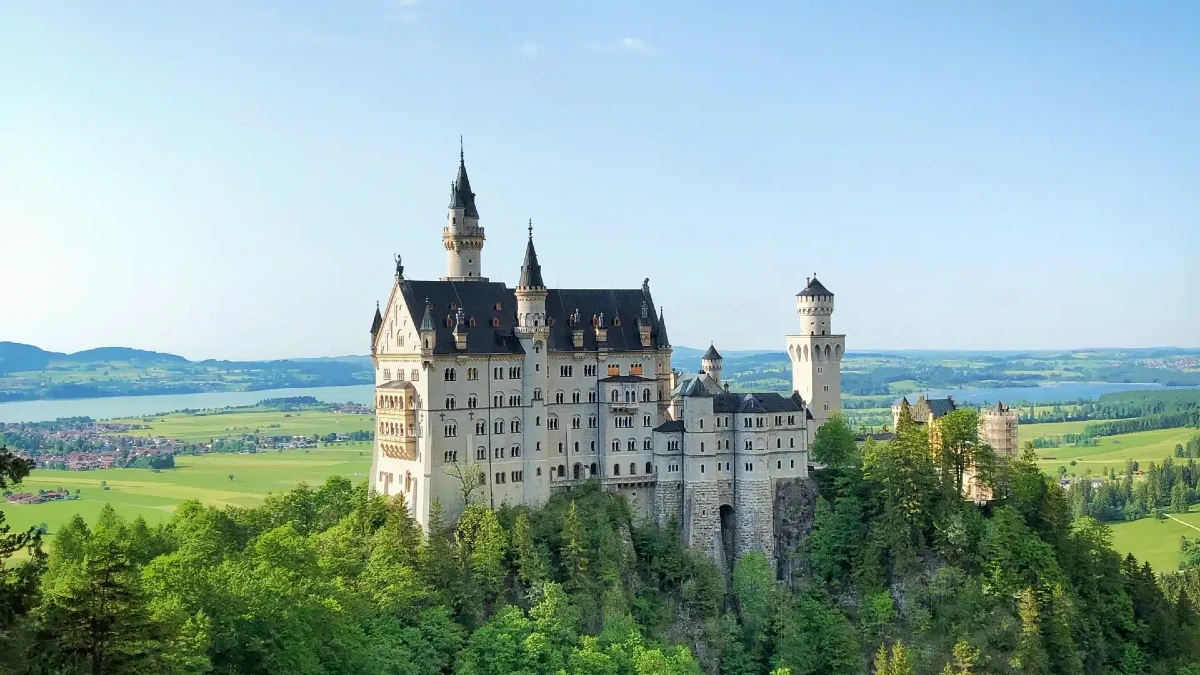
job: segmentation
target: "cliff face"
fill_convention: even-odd
[[[775,554],[776,568],[780,579],[790,580],[798,563],[793,554],[813,527],[817,494],[817,486],[812,478],[778,480],[775,485],[774,520]]]

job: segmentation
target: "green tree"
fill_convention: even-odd
[[[1186,485],[1182,482],[1177,482],[1171,490],[1171,508],[1174,513],[1187,513],[1189,510],[1188,491]]]
[[[981,651],[972,647],[964,640],[958,640],[952,650],[951,658],[942,671],[942,675],[975,675],[975,666],[980,661]]]
[[[513,535],[518,579],[524,584],[526,590],[534,589],[546,580],[548,572],[546,560],[534,541],[533,532],[526,514],[522,512],[516,517]]]
[[[828,468],[837,470],[856,464],[858,451],[854,432],[845,420],[841,413],[835,413],[823,424],[819,427],[813,441],[812,452],[813,459]]]
[[[571,501],[563,522],[562,533],[562,548],[560,553],[565,571],[566,579],[565,587],[569,592],[576,593],[582,592],[590,587],[591,581],[588,576],[589,560],[587,556],[583,527],[579,517],[576,501]]]
[[[967,470],[975,466],[981,453],[981,446],[978,435],[978,427],[979,413],[973,408],[963,407],[944,415],[938,422],[941,439],[940,463],[944,475],[953,479],[954,493],[961,495],[963,490],[964,475]]]
[[[1040,630],[1038,604],[1032,588],[1026,588],[1020,594],[1018,604],[1018,612],[1020,620],[1020,627],[1016,652],[1012,659],[1011,664],[1015,670],[1023,675],[1045,675],[1050,673],[1048,657],[1045,650]]]
[[[6,524],[4,514],[0,510],[0,647],[6,639],[15,624],[31,611],[35,599],[39,578],[45,567],[45,556],[41,549],[40,532],[34,527],[24,532],[12,533],[10,526]],[[33,462],[16,456],[6,448],[0,446],[0,491],[6,491],[9,487],[19,484],[33,468]],[[29,555],[28,560],[15,566],[9,562],[20,551],[26,551]]]

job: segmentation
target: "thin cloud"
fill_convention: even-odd
[[[616,53],[625,52],[634,53],[646,56],[656,55],[659,51],[645,39],[636,37],[626,37],[614,42],[606,43],[591,42],[586,45],[589,50],[601,53]]]
[[[530,59],[536,58],[539,53],[540,47],[537,42],[527,41],[518,47],[518,52],[523,56]]]

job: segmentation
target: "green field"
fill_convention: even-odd
[[[284,412],[257,408],[252,409],[190,414],[179,413],[148,417],[110,420],[117,423],[144,424],[148,421],[151,428],[121,432],[126,435],[161,436],[186,441],[198,442],[223,437],[239,437],[250,434],[259,434],[285,436],[370,431],[374,425],[374,415],[311,411]]]
[[[3,511],[10,525],[17,531],[46,522],[51,533],[77,513],[93,523],[105,504],[112,504],[119,514],[129,518],[143,517],[151,524],[167,520],[176,506],[184,500],[195,499],[214,505],[252,506],[259,504],[268,493],[286,491],[301,482],[316,486],[332,475],[346,476],[355,481],[365,480],[370,468],[372,445],[369,441],[308,450],[271,451],[255,454],[214,454],[198,456],[178,455],[175,468],[156,473],[148,469],[115,469],[87,471],[36,470],[17,487],[16,491],[32,491],[65,488],[71,491],[80,490],[80,499],[31,505],[4,504]],[[102,490],[101,481],[106,481],[110,489]]]
[[[1153,461],[1160,464],[1166,457],[1173,457],[1175,444],[1186,444],[1188,440],[1200,433],[1196,428],[1180,428],[1147,431],[1113,436],[1098,437],[1099,445],[1094,447],[1077,447],[1065,445],[1057,448],[1045,448],[1037,450],[1039,457],[1055,459],[1043,459],[1039,464],[1049,473],[1056,475],[1059,466],[1065,466],[1070,474],[1085,475],[1089,468],[1093,476],[1105,473],[1111,468],[1122,471],[1127,459],[1136,459],[1143,470]],[[1044,424],[1022,424],[1019,428],[1019,439],[1021,443],[1039,436],[1053,436],[1068,433],[1081,433],[1085,426],[1093,422],[1080,421]],[[1076,462],[1075,466],[1069,465],[1072,460]]]
[[[1200,537],[1200,532],[1174,520],[1157,521],[1152,518],[1143,518],[1136,521],[1110,524],[1113,537],[1113,547],[1123,555],[1132,552],[1140,562],[1149,562],[1157,572],[1175,571],[1178,567],[1180,537],[1185,536],[1192,538]],[[1171,514],[1171,516],[1200,528],[1200,513]]]

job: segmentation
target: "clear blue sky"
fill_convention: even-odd
[[[677,345],[778,349],[798,326],[793,298],[813,271],[837,294],[836,329],[848,333],[848,349],[1200,345],[1200,2],[470,2],[455,0],[89,2],[0,2],[0,338],[69,351],[110,344],[164,350],[195,358],[269,358],[365,353],[373,305],[389,293],[393,251],[403,254],[411,278],[436,278],[445,270],[440,234],[461,133],[487,236],[483,271],[512,284],[517,276],[529,217],[548,283],[568,287],[638,286],[647,275]]]

